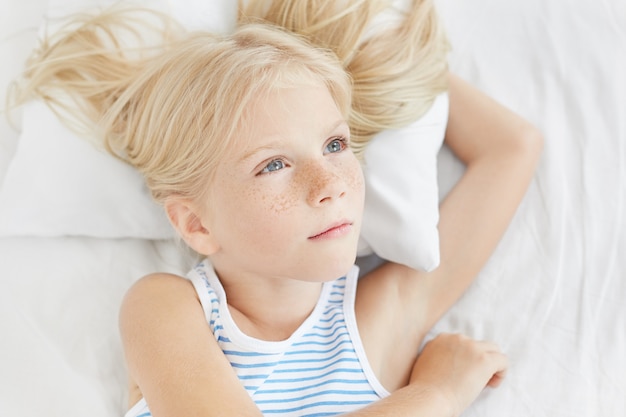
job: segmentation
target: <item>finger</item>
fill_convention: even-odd
[[[493,374],[489,381],[488,380],[487,386],[494,387],[494,388],[500,385],[500,384],[506,375],[508,369],[509,363],[508,358],[503,354],[499,352],[493,352],[489,353],[491,364],[493,370]]]
[[[502,382],[505,377],[507,372],[505,371],[498,371],[500,372],[496,372],[488,382],[487,385],[488,386],[492,388],[497,388]]]

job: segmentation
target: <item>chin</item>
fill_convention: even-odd
[[[318,279],[322,279],[325,281],[331,281],[342,277],[346,275],[350,270],[354,264],[356,259],[356,250],[349,256],[344,256],[329,260],[320,268],[320,274]]]
[[[313,282],[326,282],[335,280],[344,276],[348,273],[353,265],[356,258],[356,253],[354,257],[338,256],[328,257],[309,257],[298,265],[294,271],[292,276],[297,276],[299,280]]]
[[[357,252],[357,241],[355,238],[354,241],[331,244],[320,250],[307,251],[307,256],[299,262],[302,280],[324,282],[333,281],[346,275],[355,263]]]

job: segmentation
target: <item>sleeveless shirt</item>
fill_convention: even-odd
[[[357,328],[354,307],[359,268],[354,265],[346,276],[324,284],[316,306],[310,315],[288,339],[281,341],[264,341],[245,335],[236,325],[229,312],[225,291],[208,260],[203,260],[188,275],[198,294],[208,323],[218,343],[247,392],[265,416],[330,416],[353,411],[389,394],[375,376],[366,357]],[[127,413],[125,417],[145,417],[152,416],[143,398]]]

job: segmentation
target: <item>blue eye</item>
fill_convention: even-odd
[[[279,159],[276,159],[271,161],[265,166],[261,172],[264,173],[274,172],[282,169],[286,166],[285,165],[283,161]]]
[[[329,153],[335,153],[340,152],[346,148],[347,147],[346,140],[341,138],[339,138],[332,140],[326,147],[326,151]]]

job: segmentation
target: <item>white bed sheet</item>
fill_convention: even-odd
[[[454,48],[451,57],[451,69],[535,123],[545,134],[545,149],[535,177],[520,208],[492,258],[468,292],[434,328],[431,336],[441,331],[454,331],[498,342],[510,357],[511,369],[501,388],[484,392],[464,416],[626,417],[626,4],[620,0],[474,0],[437,0]],[[124,291],[139,276],[157,269],[182,273],[187,266],[174,242],[163,241],[33,237],[0,239],[0,416],[120,416],[126,407],[125,373],[117,330],[117,309]],[[2,0],[0,7],[3,78],[15,72],[33,38],[33,34],[47,3]],[[439,158],[442,196],[463,171],[457,161],[444,149]],[[0,140],[0,167],[4,168],[12,153],[16,136],[3,125]]]

